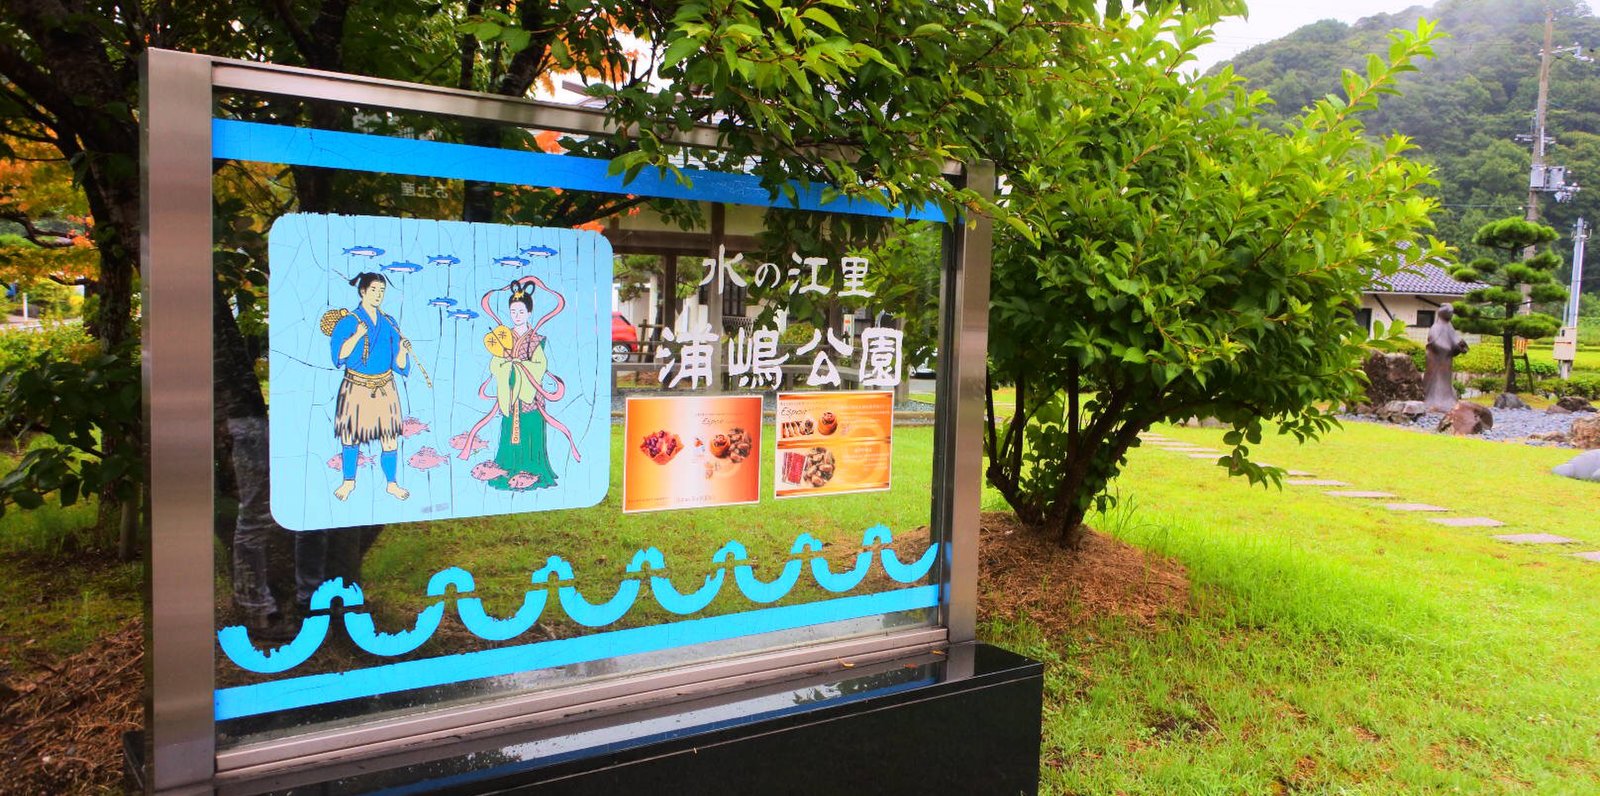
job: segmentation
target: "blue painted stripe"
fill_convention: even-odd
[[[719,641],[751,635],[935,606],[939,603],[938,586],[931,585],[732,614],[467,653],[397,663],[353,671],[318,674],[217,690],[214,695],[215,716],[218,721],[412,689],[436,686],[615,657]]]
[[[932,203],[916,209],[888,208],[868,201],[843,198],[822,202],[824,186],[793,183],[797,201],[772,196],[755,175],[684,169],[692,185],[685,185],[674,176],[647,167],[628,183],[621,174],[608,176],[607,160],[476,146],[213,118],[213,157],[218,158],[449,179],[457,179],[767,207],[784,207],[812,211],[942,222],[945,214]]]

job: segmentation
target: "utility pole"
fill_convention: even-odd
[[[1554,357],[1557,361],[1560,379],[1569,379],[1576,352],[1578,318],[1580,305],[1585,246],[1588,234],[1587,222],[1580,217],[1574,226],[1573,241],[1572,272],[1562,328],[1558,334],[1554,348]]]
[[[1538,78],[1538,89],[1532,136],[1532,165],[1525,220],[1537,223],[1540,217],[1539,196],[1546,183],[1544,166],[1546,150],[1546,117],[1548,102],[1550,69],[1554,53],[1552,48],[1553,30],[1553,11],[1546,4],[1543,43]],[[1524,304],[1524,313],[1529,308]]]
[[[1566,168],[1561,166],[1549,166],[1545,163],[1547,147],[1554,140],[1547,134],[1547,117],[1551,66],[1556,54],[1566,54],[1586,62],[1593,62],[1593,58],[1584,54],[1584,50],[1579,44],[1557,50],[1552,44],[1554,12],[1546,2],[1543,42],[1538,75],[1538,91],[1531,138],[1532,154],[1525,220],[1537,224],[1540,219],[1540,193],[1551,193],[1558,202],[1568,201],[1580,188],[1576,184],[1566,183]],[[1531,314],[1531,288],[1524,284],[1521,289],[1523,300],[1517,314]],[[1529,246],[1523,253],[1524,259],[1532,257],[1536,248]],[[1517,140],[1524,140],[1524,136],[1518,135]]]

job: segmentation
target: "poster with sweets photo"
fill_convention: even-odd
[[[774,494],[778,499],[889,490],[891,479],[893,393],[885,391],[835,392],[810,392],[782,393],[777,394]]]
[[[624,415],[625,438],[623,484],[623,511],[627,513],[748,504],[760,501],[761,396],[708,396],[694,397],[628,398]]]

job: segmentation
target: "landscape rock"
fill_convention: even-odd
[[[1192,417],[1183,423],[1184,426],[1195,428],[1227,428],[1228,426],[1221,421],[1213,417]]]
[[[1473,403],[1460,401],[1441,420],[1437,430],[1441,432],[1448,430],[1457,435],[1472,435],[1481,433],[1492,428],[1494,424],[1493,413],[1489,408]]]
[[[1529,434],[1527,439],[1533,441],[1560,443],[1567,441],[1567,435],[1558,431],[1552,431],[1550,432],[1542,432]]]
[[[1423,397],[1422,376],[1409,354],[1372,352],[1363,363],[1363,369],[1368,378],[1366,393],[1370,404],[1375,407],[1381,407],[1394,401],[1421,401]]]
[[[1556,415],[1558,414],[1569,415],[1573,413],[1572,410],[1558,404],[1553,404],[1546,409],[1546,414]]]
[[[1554,474],[1576,479],[1594,482],[1600,482],[1600,450],[1592,450],[1578,455],[1568,462],[1553,468]]]
[[[1596,408],[1591,402],[1579,396],[1573,395],[1569,395],[1559,399],[1554,406],[1558,406],[1571,412],[1595,412]]]
[[[1590,449],[1600,448],[1600,416],[1575,420],[1571,426],[1569,439],[1572,445],[1577,448]]]
[[[1502,393],[1496,397],[1493,403],[1494,408],[1499,409],[1528,409],[1529,407],[1519,396],[1513,393]]]
[[[1378,418],[1386,422],[1405,424],[1413,423],[1418,418],[1427,413],[1424,403],[1420,400],[1394,400],[1382,405],[1375,414]]]

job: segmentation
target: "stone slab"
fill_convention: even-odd
[[[1500,521],[1485,517],[1442,517],[1438,518],[1428,518],[1429,522],[1450,527],[1497,527],[1506,524]]]
[[[1329,479],[1316,479],[1301,478],[1297,479],[1285,479],[1284,484],[1292,486],[1316,486],[1339,487],[1350,486],[1347,482]]]
[[[1441,512],[1448,511],[1448,508],[1422,503],[1392,503],[1384,505],[1387,509],[1395,511],[1408,512]]]
[[[1600,551],[1590,551],[1572,554],[1575,557],[1589,561],[1596,562],[1600,562]]]
[[[1286,471],[1286,475],[1293,478],[1315,478],[1316,474],[1312,472],[1291,469]]]
[[[1530,534],[1519,534],[1499,535],[1492,537],[1499,541],[1516,544],[1574,544],[1577,540],[1557,535],[1544,533],[1532,533]]]
[[[1330,496],[1340,498],[1369,499],[1392,498],[1396,496],[1391,493],[1376,491],[1342,490],[1344,491],[1325,491],[1324,494]]]

